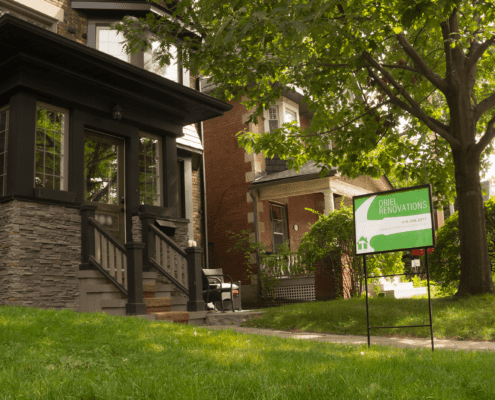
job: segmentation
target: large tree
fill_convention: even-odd
[[[187,68],[213,78],[219,86],[216,94],[228,99],[249,95],[246,105],[254,111],[252,121],[257,122],[263,109],[274,103],[288,86],[300,91],[314,114],[310,128],[304,131],[293,125],[288,125],[272,133],[254,134],[246,131],[239,135],[239,144],[248,150],[288,158],[290,167],[297,168],[312,158],[325,169],[337,165],[342,174],[352,177],[362,174],[377,176],[392,171],[403,180],[407,172],[412,181],[423,181],[425,172],[439,199],[457,199],[459,212],[461,268],[459,295],[493,292],[485,228],[480,173],[486,166],[486,156],[492,152],[492,141],[495,135],[495,91],[493,75],[495,60],[495,8],[492,1],[414,0],[179,0],[170,3],[181,23],[171,23],[172,19],[151,14],[141,21],[128,19],[118,28],[126,32],[131,50],[149,46],[151,41],[143,39],[145,30],[154,32],[160,44],[158,54],[163,62],[168,62],[169,44],[176,44]]]

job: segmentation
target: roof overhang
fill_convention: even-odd
[[[191,124],[220,116],[232,108],[230,104],[223,102],[89,47],[9,15],[3,15],[0,20],[0,102],[6,102],[12,94],[22,88],[41,94],[47,98],[56,98],[68,105],[78,105],[94,112],[109,114],[117,101],[124,110],[123,120],[136,124],[143,129],[161,130],[178,137],[182,135],[182,127]]]

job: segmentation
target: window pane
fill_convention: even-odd
[[[118,162],[117,146],[112,144],[85,138],[85,199],[91,201],[109,204],[118,204],[117,194],[118,174],[117,172]]]
[[[63,170],[62,159],[64,134],[65,114],[42,106],[38,106],[37,111],[37,120],[35,166],[36,175],[35,182],[35,186],[39,187],[54,188],[59,190],[63,189],[60,183],[55,185],[54,178],[54,174],[58,179],[63,177]],[[62,182],[61,178],[58,182]]]
[[[106,27],[97,27],[97,46],[99,50],[113,56],[125,61],[129,62],[130,58],[128,54],[126,54],[124,47],[125,37],[120,33],[115,30],[110,29]]]
[[[144,55],[144,68],[149,71],[153,72],[161,76],[169,79],[175,82],[179,81],[178,73],[177,54],[177,50],[175,46],[170,47],[170,52],[171,55],[170,60],[170,65],[168,66],[165,65],[161,66],[158,58],[158,54],[160,47],[160,43],[156,41],[152,43],[152,49],[146,51]]]
[[[160,161],[158,157],[159,140],[154,138],[146,137],[140,137],[140,198],[141,204],[146,204],[160,206],[160,195],[159,191],[160,175],[159,171],[160,165]]]
[[[286,109],[285,116],[285,123],[288,123],[293,121],[297,122],[297,117],[296,113],[290,110]]]

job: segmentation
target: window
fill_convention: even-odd
[[[35,167],[35,187],[40,187],[59,190],[68,190],[66,174],[67,168],[67,159],[66,155],[68,146],[67,133],[68,122],[67,111],[56,107],[42,104],[39,103],[37,109],[36,142]]]
[[[285,205],[271,204],[270,205],[270,214],[271,226],[272,234],[273,252],[278,252],[279,246],[284,244],[289,238],[288,237],[287,210]]]
[[[140,168],[140,200],[141,204],[160,206],[161,202],[161,141],[159,137],[146,134],[142,134],[140,138],[139,158]]]
[[[278,114],[278,106],[274,106],[269,108],[269,119],[268,123],[269,125],[269,129],[270,133],[272,132],[279,127],[278,119],[279,121]]]
[[[9,112],[8,108],[0,108],[0,195],[3,196],[6,194],[6,185],[7,163],[7,145],[8,141],[9,121]]]
[[[152,48],[144,53],[144,69],[157,74],[161,76],[169,79],[175,82],[179,82],[180,70],[177,57],[177,50],[173,45],[170,49],[171,57],[169,66],[165,65],[161,66],[158,58],[156,54],[158,50],[160,45],[160,41],[154,41],[152,44]]]
[[[108,27],[96,27],[96,36],[97,48],[101,51],[108,54],[130,63],[130,55],[126,53],[124,49],[125,37],[119,32]]]
[[[295,121],[293,122],[298,122],[297,113],[294,111],[290,109],[286,108],[285,111],[285,116],[284,123],[289,123]]]
[[[178,216],[181,218],[186,218],[185,191],[185,169],[184,164],[185,164],[183,160],[178,160],[177,164],[178,170],[178,205],[179,209]]]

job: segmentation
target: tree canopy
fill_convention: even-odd
[[[248,0],[182,0],[170,2],[176,20],[151,14],[140,21],[129,18],[118,28],[126,33],[131,50],[151,46],[150,37],[142,34],[151,30],[161,49],[160,60],[168,63],[170,44],[175,44],[185,66],[193,72],[211,76],[218,85],[217,95],[225,99],[237,99],[247,94],[246,106],[254,111],[251,121],[258,122],[263,110],[280,98],[285,88],[300,91],[313,114],[310,127],[304,130],[291,123],[269,133],[240,133],[238,143],[247,150],[288,159],[288,166],[296,169],[309,160],[315,160],[325,171],[336,165],[342,174],[351,177],[364,174],[376,177],[393,171],[400,180],[408,174],[412,182],[423,182],[426,165],[427,179],[438,198],[452,201],[456,196],[460,211],[461,273],[460,294],[493,292],[485,230],[479,174],[487,165],[487,155],[493,151],[495,94],[493,72],[495,61],[495,6],[491,0],[426,0],[411,1],[397,0]]]

